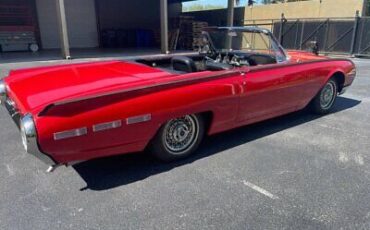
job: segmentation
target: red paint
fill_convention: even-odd
[[[290,61],[293,62],[302,62],[316,60],[323,60],[328,59],[328,57],[322,56],[318,56],[312,53],[306,51],[294,50],[288,50],[287,52],[288,56],[292,57],[291,58]]]
[[[211,112],[213,117],[210,129],[207,133],[212,134],[298,110],[304,108],[330,77],[337,71],[346,74],[346,85],[350,85],[354,77],[347,76],[355,67],[351,61],[342,59],[328,59],[301,52],[288,52],[291,57],[290,62],[273,65],[237,68],[231,71],[212,72],[208,71],[179,75],[174,74],[139,64],[117,61],[90,63],[28,69],[13,71],[5,80],[9,87],[9,95],[16,103],[22,114],[31,113],[36,123],[41,150],[54,158],[58,163],[63,163],[131,152],[142,151],[153,137],[161,125],[170,119],[187,114],[206,112]],[[53,141],[53,133],[82,127],[88,127],[88,135],[64,140]],[[122,127],[100,132],[92,132],[92,125],[122,119]],[[151,113],[152,121],[137,124],[127,125],[126,118]],[[47,105],[62,101],[68,102],[51,107],[42,117],[38,115]],[[103,96],[94,98],[94,94]],[[135,88],[140,90],[130,90]]]

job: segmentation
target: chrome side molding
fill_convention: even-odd
[[[133,117],[130,117],[126,119],[127,126],[128,125],[135,124],[137,123],[146,122],[151,120],[151,114],[144,114],[146,115],[141,115]]]
[[[69,130],[58,132],[53,134],[54,138],[55,141],[60,140],[76,137],[87,135],[88,129],[87,131],[87,127],[83,127],[81,128],[80,128]],[[122,127],[122,120],[116,120],[116,121],[101,123],[93,125],[92,128],[93,132],[98,132],[117,128]],[[127,118],[126,120],[126,124],[128,125],[140,123],[149,121],[152,119],[151,114],[144,114],[146,115],[141,115]]]
[[[103,131],[111,129],[118,128],[122,126],[122,124],[121,120],[117,120],[115,121],[109,122],[97,124],[95,125],[93,125],[93,132],[96,132]]]
[[[70,138],[75,137],[84,136],[82,135],[87,135],[87,129],[88,128],[84,127],[82,128],[81,128],[70,130],[60,132],[56,133],[54,133],[54,140],[61,140]]]

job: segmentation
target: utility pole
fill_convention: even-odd
[[[167,0],[160,0],[160,15],[161,39],[161,52],[165,54],[167,54],[169,53],[168,42],[168,4]]]
[[[66,15],[65,8],[65,4],[64,0],[56,0],[57,15],[57,19],[59,31],[61,48],[62,57],[65,59],[71,59],[69,43],[68,33]]]
[[[227,17],[227,25],[228,27],[232,27],[233,26],[234,18],[234,9],[235,5],[234,1],[236,0],[228,0]]]

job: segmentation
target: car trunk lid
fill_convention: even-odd
[[[141,64],[121,61],[110,61],[106,62],[100,62],[66,65],[16,70],[11,72],[9,76],[4,80],[8,84],[9,95],[16,103],[21,113],[38,111],[49,104],[62,100],[67,100],[94,94],[99,94],[119,89],[125,89],[134,86],[156,82],[159,79],[174,75],[173,74]]]

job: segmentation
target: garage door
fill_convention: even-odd
[[[0,0],[0,50],[5,52],[8,51],[28,51],[31,44],[37,44],[37,24],[35,11],[34,6],[34,2],[29,0]]]
[[[71,48],[85,48],[98,47],[98,38],[96,17],[94,0],[65,0],[68,31],[69,39]],[[60,48],[59,33],[56,15],[56,0],[36,0],[39,24],[42,47],[45,49],[56,48]]]

